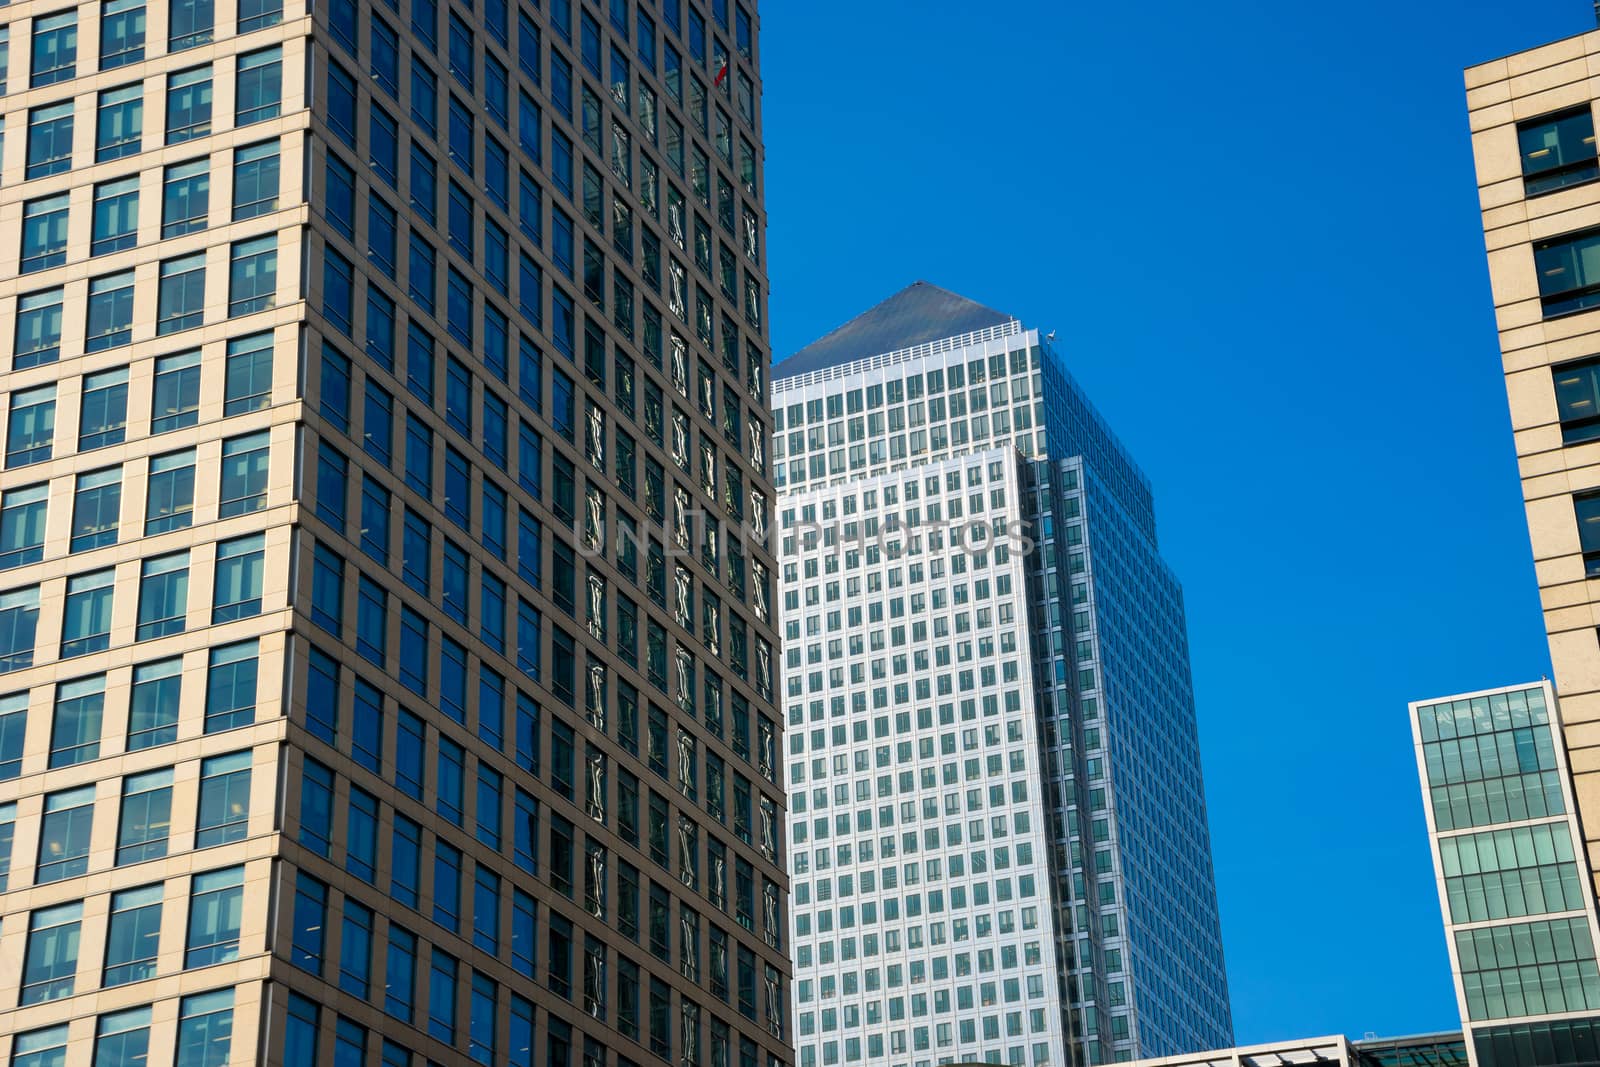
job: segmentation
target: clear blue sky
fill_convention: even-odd
[[[1595,27],[1586,0],[1349,3],[1333,7],[1267,2],[1062,3],[1033,0],[766,0],[763,24],[772,335],[780,357],[921,277],[1058,332],[1058,348],[1154,481],[1164,554],[1184,582],[1236,1033],[1241,1043],[1336,1032],[1398,1034],[1457,1026],[1406,715],[1407,700],[1535,679],[1548,671],[1494,332],[1462,91],[1462,67]]]

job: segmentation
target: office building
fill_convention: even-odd
[[[1046,337],[997,311],[918,282],[780,363],[774,371],[774,466],[779,518],[793,920],[795,1040],[801,1067],[862,1061],[909,1067],[970,1059],[1019,1064],[1097,1063],[1232,1044],[1180,587],[1159,556],[1149,484],[1065,370]]]
[[[1515,444],[1565,740],[1571,755],[1574,800],[1588,853],[1600,845],[1600,643],[1596,628],[1600,617],[1600,523],[1600,312],[1600,160],[1596,156],[1594,90],[1587,67],[1600,56],[1600,33],[1590,32],[1468,68],[1464,76],[1492,291]]]
[[[1462,1034],[1452,1032],[1389,1038],[1370,1036],[1355,1041],[1341,1035],[1307,1039],[1296,1039],[1137,1061],[1137,1067],[1469,1067]]]
[[[31,0],[0,7],[0,356],[6,448],[0,478],[0,1063],[235,1063],[773,1067],[788,1062],[786,920],[769,551],[742,529],[769,520],[763,213],[755,9],[747,0],[328,0]]]
[[[1600,1060],[1600,972],[1596,963],[1596,910],[1554,690],[1548,681],[1413,703],[1411,721],[1442,913],[1464,1038],[1472,1067],[1550,1067]]]

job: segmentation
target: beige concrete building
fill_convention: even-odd
[[[1469,68],[1464,74],[1496,317],[1530,533],[1580,819],[1584,826],[1591,867],[1600,856],[1600,545],[1600,301],[1600,162],[1596,159],[1595,102],[1600,96],[1600,33],[1591,32]]]
[[[744,531],[770,525],[763,187],[755,10],[750,0],[329,0],[24,0],[0,6],[0,893],[0,1062],[14,1067],[266,1064],[778,1067],[789,1062],[785,867],[769,547]]]

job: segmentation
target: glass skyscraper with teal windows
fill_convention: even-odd
[[[1584,852],[1558,705],[1552,685],[1547,681],[1412,703],[1411,718],[1442,910],[1464,1034],[1472,1067],[1552,1067],[1600,1060],[1600,968],[1596,959],[1597,928],[1590,864]]]
[[[793,896],[795,1046],[802,1067],[864,1061],[902,1067],[971,1060],[1024,1064],[1097,1063],[1226,1047],[1232,1040],[1180,586],[1159,555],[1150,485],[1038,331],[955,294],[920,281],[783,361],[774,369],[774,451],[784,643],[783,685]]]

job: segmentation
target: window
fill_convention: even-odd
[[[225,518],[262,509],[266,506],[266,497],[269,455],[269,431],[255,433],[223,441],[219,517]]]
[[[1533,243],[1533,250],[1544,317],[1560,315],[1600,305],[1600,230],[1591,230]]]
[[[21,979],[20,1004],[29,1005],[73,995],[79,954],[80,928],[83,906],[80,902],[35,910],[30,916],[27,946]]]
[[[344,903],[340,944],[339,984],[341,989],[364,1000],[369,997],[372,946],[373,914],[371,910],[347,897]]]
[[[162,912],[163,886],[158,884],[113,893],[108,928],[102,986],[110,987],[154,977],[156,973]]]
[[[190,162],[168,166],[164,172],[163,192],[162,239],[169,238],[205,229],[208,223],[209,203],[209,159],[198,159]]]
[[[29,113],[28,149],[25,178],[32,179],[64,172],[72,166],[73,102],[69,101],[33,108]]]
[[[27,201],[23,208],[21,245],[19,271],[24,274],[62,265],[66,262],[68,207],[68,193]]]
[[[145,56],[146,16],[145,0],[104,0],[101,7],[100,26],[100,69],[104,71],[142,60]]]
[[[184,964],[186,970],[234,960],[238,955],[243,898],[244,867],[233,867],[194,875],[190,889],[190,912]]]
[[[148,536],[173,530],[187,528],[192,523],[195,480],[195,454],[192,449],[153,457],[150,462],[147,491],[148,497],[144,534]]]
[[[129,85],[103,91],[98,95],[96,126],[96,163],[125,157],[136,153],[141,149],[143,100],[143,83]]]
[[[285,1062],[315,1066],[317,1059],[318,1026],[320,1009],[316,1003],[298,994],[291,993],[288,998],[287,1024],[284,1042],[284,1054]]]
[[[272,333],[263,333],[229,341],[226,368],[226,377],[223,415],[227,417],[265,408],[270,400],[272,369]]]
[[[99,757],[104,705],[105,675],[96,676],[62,683],[57,686],[51,736],[50,768],[69,766]]]
[[[120,466],[78,475],[74,497],[70,551],[74,553],[115,544],[117,540],[120,508],[121,480]],[[15,492],[5,497],[5,506],[0,511],[0,567],[4,567],[11,540],[9,523],[12,498],[18,496]],[[39,522],[44,517],[40,511]]]
[[[233,1020],[234,989],[230,987],[184,997],[180,1003],[176,1067],[223,1067],[231,1061],[231,1039]],[[293,1061],[308,1067],[313,1061],[303,1056]]]
[[[11,1067],[58,1067],[66,1062],[68,1037],[68,1024],[61,1025],[19,1033],[14,1039]]]
[[[35,19],[33,23],[30,88],[36,88],[74,78],[77,53],[77,13],[75,9]]]
[[[259,533],[218,542],[212,620],[214,625],[260,614],[264,574],[264,534]]]
[[[323,972],[327,919],[327,886],[302,871],[298,874],[294,899],[291,960],[297,966],[319,977]]]
[[[86,376],[83,380],[78,446],[80,452],[122,443],[125,437],[127,414],[128,368],[122,368]]]
[[[138,176],[100,184],[95,187],[91,255],[96,256],[133,247],[137,241],[138,201]],[[28,241],[25,222],[25,246]]]
[[[206,848],[245,838],[248,825],[252,753],[248,750],[208,759],[202,762],[198,819],[196,826],[195,848]]]
[[[52,363],[58,359],[62,325],[62,290],[58,288],[22,295],[18,298],[16,314],[16,328],[12,366],[14,370]],[[91,305],[93,302],[93,283],[91,283]]]
[[[27,668],[33,663],[39,605],[39,587],[35,586],[0,594],[0,673]]]
[[[276,290],[277,250],[277,234],[268,235],[234,243],[231,252],[229,303],[229,316],[234,317],[258,312],[274,307]]]
[[[257,641],[253,639],[211,650],[207,683],[205,733],[211,733],[251,724],[254,720],[258,672]]]
[[[37,562],[42,559],[48,494],[48,484],[42,483],[37,485],[21,487],[0,495],[0,569],[8,569]]]
[[[273,140],[236,149],[234,153],[232,218],[235,222],[256,217],[277,210],[279,205],[280,179],[279,141]]]
[[[166,769],[125,777],[123,784],[123,792],[117,842],[116,863],[120,866],[166,857],[171,821],[171,801],[173,769]]]
[[[200,326],[203,320],[205,297],[205,256],[203,252],[164,261],[160,265],[157,316],[157,334],[163,335]]]
[[[1583,551],[1587,575],[1591,577],[1600,576],[1600,493],[1590,492],[1574,496],[1573,500],[1578,526],[1581,547]]]
[[[46,795],[38,856],[35,872],[35,884],[43,884],[81,876],[87,872],[90,841],[92,829],[95,786],[92,785]]]
[[[146,640],[184,632],[186,625],[188,570],[188,550],[145,560],[142,564],[136,640]]]
[[[1595,180],[1600,174],[1600,163],[1596,157],[1595,129],[1590,105],[1519,123],[1517,128],[1526,196],[1530,197]]]
[[[7,781],[20,776],[25,742],[29,694],[25,691],[0,697],[0,781]],[[5,860],[0,860],[0,870],[4,870]]]
[[[212,68],[208,65],[169,74],[167,81],[166,110],[166,144],[171,145],[207,135],[211,132],[212,102]]]
[[[198,351],[157,358],[153,395],[151,433],[162,433],[192,425],[198,421],[200,382],[200,355]],[[192,500],[192,470],[187,497]],[[161,457],[152,462],[152,476],[158,472],[154,469]],[[192,452],[188,466],[192,467]]]
[[[109,647],[114,577],[113,569],[68,578],[60,657],[67,658],[103,650]]]
[[[54,385],[11,394],[11,408],[8,422],[6,452],[6,468],[11,469],[50,459],[52,454],[55,405]]]
[[[129,344],[132,339],[135,273],[131,270],[91,279],[89,285],[85,352],[95,352]]]
[[[240,55],[237,68],[235,125],[242,126],[277,117],[281,110],[282,84],[282,49],[277,46]]]
[[[214,0],[175,0],[169,7],[169,51],[175,52],[208,43],[213,39],[214,21]]]
[[[176,740],[182,681],[182,663],[180,657],[139,665],[134,668],[127,741],[125,746],[130,751],[171,743]]]

